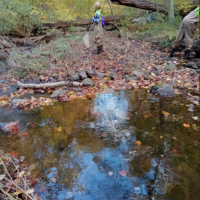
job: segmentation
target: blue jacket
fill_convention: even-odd
[[[102,13],[103,12],[99,9],[97,10],[95,10],[95,14],[93,19],[92,17],[92,20],[94,24],[98,24],[101,19]]]

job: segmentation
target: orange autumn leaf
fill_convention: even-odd
[[[176,155],[177,152],[176,149],[173,149],[173,151]]]
[[[183,126],[188,128],[189,127],[191,126],[188,124],[183,124]]]
[[[10,156],[15,157],[19,154],[17,152],[13,151],[8,155],[12,155]]]
[[[136,141],[135,144],[137,144],[140,148],[142,143],[140,141]]]
[[[17,126],[15,126],[12,128],[13,132],[17,132],[19,130]]]

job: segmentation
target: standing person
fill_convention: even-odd
[[[199,5],[195,10],[190,12],[187,16],[185,16],[180,26],[178,34],[172,48],[171,53],[170,51],[169,57],[173,57],[174,52],[177,50],[180,44],[183,40],[184,38],[185,42],[185,53],[184,58],[187,59],[191,58],[190,54],[192,45],[193,45],[193,39],[195,28],[195,23],[199,22]]]
[[[94,5],[95,15],[92,16],[92,20],[95,25],[94,26],[95,42],[97,50],[93,51],[94,54],[101,54],[99,53],[103,52],[103,30],[101,18],[102,16],[101,6],[100,2],[96,2]]]

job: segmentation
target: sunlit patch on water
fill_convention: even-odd
[[[18,120],[28,133],[27,137],[19,137],[16,135],[9,138],[4,135],[0,134],[0,144],[5,152],[13,150],[24,156],[27,161],[31,164],[36,164],[36,168],[30,176],[41,178],[42,182],[36,186],[35,191],[44,199],[65,200],[69,199],[78,200],[104,200],[108,199],[112,200],[131,199],[170,199],[175,200],[192,199],[198,199],[199,178],[198,174],[199,162],[198,108],[185,99],[183,94],[167,100],[154,97],[145,90],[137,91],[122,91],[114,93],[102,94],[98,95],[95,99],[76,100],[68,103],[56,103],[55,105],[46,107],[42,110],[24,111],[18,110],[7,112],[1,109],[2,114],[0,118],[2,122],[14,121]]]

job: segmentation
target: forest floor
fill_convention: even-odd
[[[176,88],[186,89],[193,94],[199,94],[199,86],[198,82],[199,78],[198,59],[191,61],[183,59],[183,53],[179,52],[172,58],[168,58],[168,48],[163,49],[150,42],[138,40],[130,40],[127,34],[127,38],[119,39],[114,32],[106,31],[104,37],[104,52],[99,55],[93,55],[92,50],[96,48],[92,43],[94,36],[92,32],[90,39],[91,49],[86,49],[83,40],[84,32],[73,34],[67,33],[63,36],[49,42],[48,44],[44,42],[36,47],[23,47],[11,48],[6,51],[13,51],[13,60],[15,60],[15,65],[12,66],[1,75],[1,97],[0,101],[3,106],[13,104],[14,108],[21,108],[32,109],[53,100],[57,100],[66,102],[78,98],[90,98],[96,94],[101,93],[127,89],[150,88],[154,85],[167,83]],[[28,89],[18,88],[16,85],[17,81],[24,83],[49,83],[74,80],[82,83],[83,79],[95,87],[86,87],[78,88],[70,87],[52,88]],[[34,98],[22,100],[20,96],[26,93],[41,93],[41,97],[45,93],[52,94],[53,98],[46,99],[42,98],[38,100]],[[183,67],[186,66],[191,68]]]

